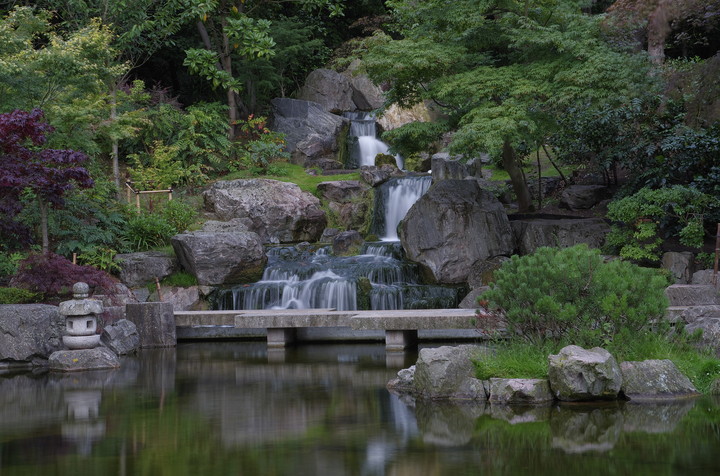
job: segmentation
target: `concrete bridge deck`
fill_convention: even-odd
[[[418,330],[478,329],[481,334],[503,330],[502,322],[483,320],[480,327],[474,309],[437,309],[370,311],[340,311],[333,309],[301,309],[285,310],[278,310],[187,311],[175,311],[176,327],[212,326],[223,326],[247,329],[266,329],[268,346],[272,348],[282,348],[296,340],[298,328],[343,328],[349,331],[362,331],[377,330],[384,331],[387,350],[402,350],[417,343]]]

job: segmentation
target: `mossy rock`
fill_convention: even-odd
[[[375,166],[379,167],[384,165],[388,165],[397,166],[396,160],[395,157],[389,154],[378,154],[375,159]]]

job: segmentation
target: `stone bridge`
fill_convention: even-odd
[[[504,329],[502,323],[496,320],[486,319],[479,320],[474,309],[431,309],[409,310],[359,311],[340,311],[333,309],[284,309],[280,310],[182,311],[174,311],[175,323],[178,328],[216,326],[221,326],[248,329],[265,329],[267,333],[267,343],[270,348],[282,348],[296,340],[298,329],[309,328],[343,329],[350,332],[375,331],[384,331],[387,350],[391,351],[404,349],[415,344],[418,338],[418,330],[445,330],[464,329],[477,331],[477,338],[487,337]]]

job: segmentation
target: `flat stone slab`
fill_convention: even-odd
[[[106,347],[98,347],[93,349],[73,350],[64,350],[55,352],[49,356],[49,369],[55,371],[70,372],[90,370],[107,369],[111,369],[120,367],[120,363],[117,355]]]
[[[477,327],[477,317],[474,309],[423,309],[421,310],[398,310],[376,311],[357,311],[350,321],[350,328],[358,330],[369,330],[374,329],[393,330],[462,329],[472,329]]]
[[[204,310],[202,311],[174,311],[176,327],[211,326],[235,326],[235,317],[242,311],[230,310],[212,311]]]
[[[350,319],[355,315],[356,311],[337,311],[333,309],[282,309],[278,310],[236,311],[234,322],[235,327],[244,328],[295,328],[318,327],[349,327]]]

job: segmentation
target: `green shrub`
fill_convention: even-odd
[[[174,230],[175,234],[185,232],[194,221],[198,213],[189,205],[181,201],[176,199],[164,203],[161,208],[159,214]]]
[[[161,216],[157,214],[144,212],[134,216],[128,220],[127,227],[124,232],[124,238],[130,245],[133,251],[144,251],[153,248],[160,247],[167,244],[171,236],[175,234],[175,228]]]
[[[663,237],[676,236],[683,245],[698,248],[702,247],[705,235],[703,217],[707,214],[720,208],[720,200],[691,187],[677,185],[672,187],[654,190],[645,188],[630,196],[611,202],[608,207],[608,218],[620,223],[614,224],[611,232],[607,237],[607,242],[612,252],[619,252],[621,257],[634,260],[642,260],[659,261]]]
[[[532,343],[565,342],[589,347],[606,345],[622,330],[637,332],[659,324],[669,302],[663,293],[668,281],[654,270],[639,267],[631,263],[618,260],[605,263],[597,250],[590,250],[585,244],[564,249],[540,247],[534,254],[521,257],[514,256],[495,272],[495,281],[490,290],[483,294],[483,299],[488,301],[492,309],[505,315],[510,333]]]
[[[120,265],[113,260],[117,252],[115,249],[100,247],[91,247],[78,255],[78,261],[83,265],[90,266],[109,273],[114,271],[119,272],[121,269]]]
[[[17,271],[20,261],[26,258],[25,254],[17,252],[9,253],[4,253],[0,252],[0,278],[9,276],[14,275]]]
[[[32,292],[28,290],[18,288],[6,287],[0,287],[0,304],[24,304],[37,302],[41,299],[42,295],[39,293]]]

